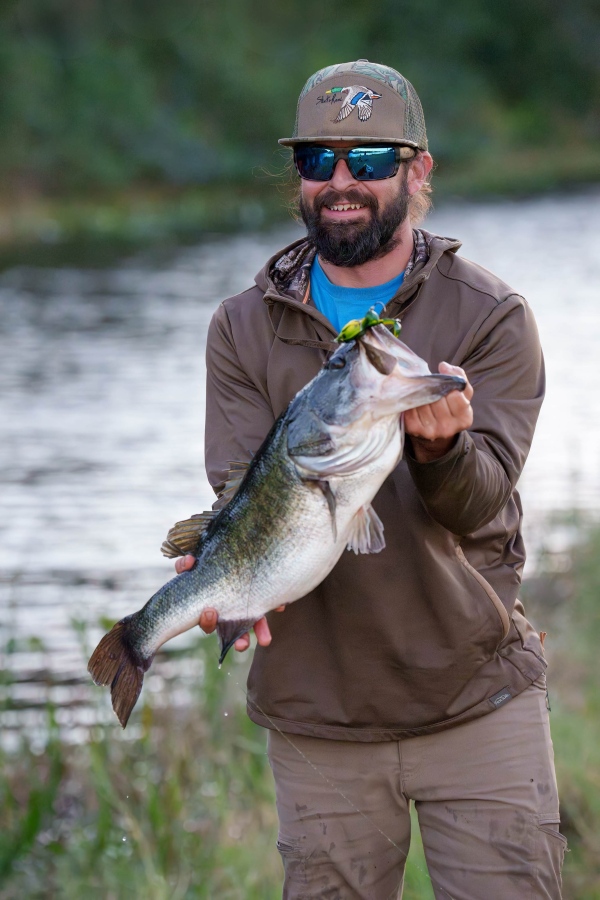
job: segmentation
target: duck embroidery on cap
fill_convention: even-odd
[[[333,87],[325,93],[330,94],[342,93],[345,94],[342,105],[334,122],[340,122],[352,113],[356,108],[358,112],[359,121],[365,121],[370,118],[372,111],[374,99],[380,99],[382,95],[361,85],[355,85],[343,87]]]

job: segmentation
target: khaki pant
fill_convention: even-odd
[[[558,800],[543,680],[483,718],[438,733],[395,742],[367,743],[335,741],[269,732],[269,758],[275,779],[280,827],[278,845],[285,868],[284,900],[303,900],[307,898],[385,900],[401,897],[405,862],[410,840],[409,802],[415,801],[435,900],[525,900],[529,898],[557,900],[561,897],[560,871],[567,842],[559,832]]]

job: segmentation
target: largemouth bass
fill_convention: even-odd
[[[383,482],[398,464],[403,448],[402,412],[437,400],[454,390],[464,390],[465,380],[457,376],[430,373],[427,364],[379,323],[341,344],[314,379],[299,392],[276,422],[247,469],[233,497],[221,511],[203,514],[175,525],[161,548],[168,557],[194,551],[198,565],[168,582],[138,611],[122,619],[101,639],[87,667],[97,685],[110,685],[113,709],[124,728],[141,691],[143,678],[159,648],[169,639],[197,625],[203,608],[217,609],[221,662],[231,645],[269,610],[297,600],[309,593],[329,574],[346,548],[358,553],[380,552],[385,546],[382,523],[370,504]]]

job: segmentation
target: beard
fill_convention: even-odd
[[[329,189],[315,199],[310,206],[301,195],[299,203],[300,213],[306,226],[309,240],[314,243],[321,258],[334,265],[341,267],[354,267],[382,257],[392,251],[401,241],[394,233],[407,217],[410,197],[407,185],[407,173],[405,172],[396,195],[381,211],[377,198],[370,194],[364,194],[355,188],[341,193]],[[372,212],[367,222],[325,222],[320,219],[323,207],[343,203],[361,204]]]

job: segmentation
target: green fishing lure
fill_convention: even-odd
[[[348,342],[356,339],[365,334],[368,329],[378,325],[383,325],[389,328],[389,329],[395,337],[399,336],[401,325],[399,319],[382,319],[376,312],[373,306],[362,319],[355,319],[348,322],[341,330],[335,339],[338,342]]]

